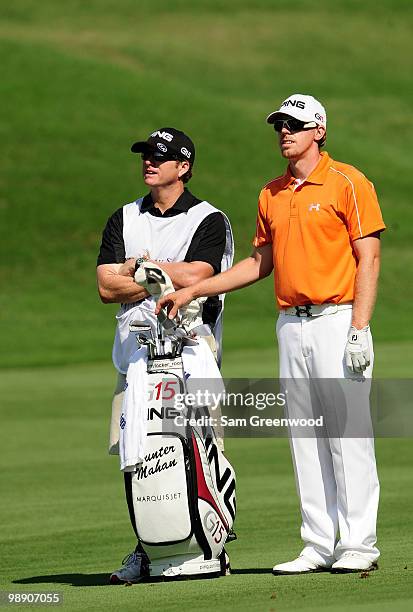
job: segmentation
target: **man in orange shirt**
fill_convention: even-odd
[[[275,294],[280,312],[277,327],[280,361],[280,376],[289,392],[286,411],[289,417],[324,417],[325,429],[320,435],[314,430],[310,437],[290,434],[290,443],[302,518],[301,535],[305,545],[297,559],[273,566],[273,574],[298,574],[329,570],[335,573],[377,569],[376,525],[379,491],[368,399],[373,363],[373,351],[369,323],[375,303],[380,261],[380,234],[385,228],[373,186],[360,171],[349,165],[337,162],[320,149],[325,144],[327,120],[325,110],[318,100],[309,95],[295,94],[284,100],[279,109],[266,117],[277,133],[281,155],[289,161],[286,174],[267,183],[260,193],[253,253],[228,271],[167,296],[158,303],[158,307],[169,304],[169,317],[174,317],[180,307],[197,297],[227,292],[246,286],[274,272]]]

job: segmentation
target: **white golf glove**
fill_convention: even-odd
[[[193,329],[203,324],[202,315],[203,305],[207,298],[205,297],[201,297],[191,301],[188,305],[180,308],[179,311],[181,315],[181,324],[188,330]]]
[[[135,273],[134,278],[135,282],[147,290],[149,294],[157,298],[167,295],[175,291],[171,280],[168,274],[164,271],[155,263],[147,261],[143,261]],[[148,275],[148,271],[153,271],[153,278]]]
[[[349,331],[347,343],[345,349],[345,359],[346,365],[353,373],[362,373],[370,364],[370,350],[368,338],[369,326],[367,326],[359,330],[352,326]]]
[[[159,267],[156,263],[145,261],[141,263],[134,276],[135,282],[147,290],[149,294],[157,299],[176,291],[168,274]],[[178,310],[181,316],[181,323],[188,331],[203,324],[202,317],[203,304],[207,298],[202,297],[192,301],[187,305]],[[154,273],[152,279],[150,272]]]

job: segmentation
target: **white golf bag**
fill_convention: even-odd
[[[143,462],[136,464],[135,471],[125,472],[125,489],[131,521],[140,546],[149,558],[149,577],[174,577],[206,574],[219,576],[227,573],[224,546],[232,529],[236,511],[235,473],[231,465],[218,447],[208,408],[204,406],[176,408],[170,400],[178,393],[185,394],[186,386],[182,355],[183,346],[198,342],[184,330],[176,326],[168,331],[166,353],[164,339],[159,343],[150,337],[149,326],[142,332],[145,326],[141,323],[131,324],[131,331],[137,333],[137,343],[147,346],[147,381],[149,390],[147,432]],[[175,325],[162,313],[164,326]]]

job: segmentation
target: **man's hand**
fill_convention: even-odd
[[[102,264],[97,267],[97,282],[99,295],[103,303],[134,303],[144,299],[150,294],[143,288],[136,284],[132,276],[118,273],[126,264],[115,264]]]
[[[155,312],[157,315],[162,308],[166,307],[169,319],[174,319],[177,315],[180,308],[190,303],[194,299],[194,295],[192,291],[191,286],[180,290],[176,292],[171,293],[159,299],[156,306]]]
[[[345,359],[347,367],[354,373],[362,373],[370,364],[370,351],[368,337],[369,326],[359,329],[352,326],[349,331],[347,343],[345,349]]]
[[[130,258],[126,260],[124,264],[122,264],[118,271],[118,275],[133,277],[135,272],[135,268],[136,260],[135,258]]]

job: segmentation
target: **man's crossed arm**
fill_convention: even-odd
[[[121,264],[116,263],[110,264],[102,264],[97,267],[97,282],[99,295],[103,303],[132,303],[137,302],[145,298],[149,295],[145,288],[137,284],[134,280],[134,275],[136,259],[132,258]],[[214,269],[210,264],[200,261],[192,262],[154,262],[168,274],[172,281],[176,289],[197,283],[203,279],[211,277],[214,273]]]

